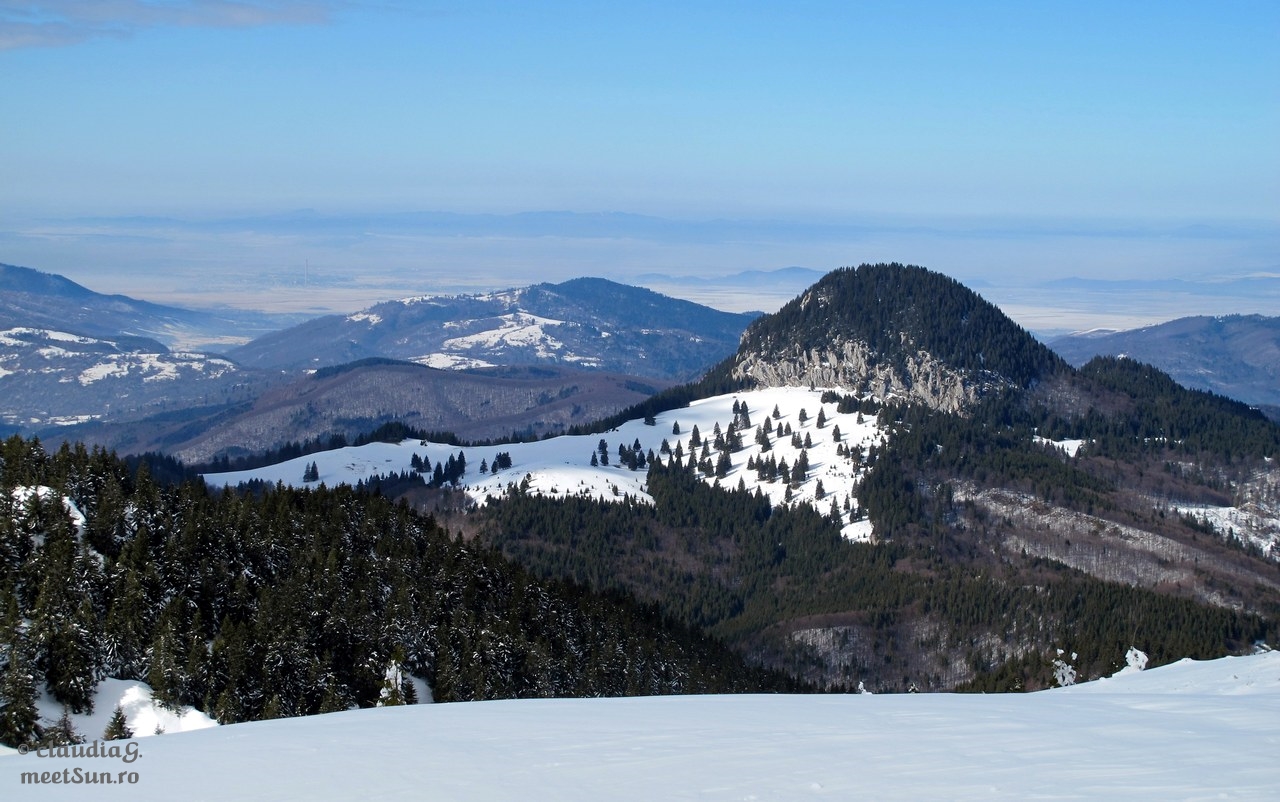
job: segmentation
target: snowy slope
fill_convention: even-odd
[[[154,340],[123,335],[113,339],[101,339],[50,329],[15,327],[0,330],[0,421],[14,426],[67,425],[105,418],[136,409],[151,409],[182,404],[186,398],[207,403],[206,396],[245,380],[243,371],[226,359],[201,353],[170,351]]]
[[[733,489],[741,482],[749,489],[759,488],[775,505],[809,503],[826,515],[836,501],[845,537],[855,540],[870,540],[873,526],[857,508],[856,488],[866,470],[862,463],[836,453],[839,445],[860,449],[864,457],[872,447],[882,445],[885,436],[873,417],[836,413],[834,404],[821,404],[822,391],[803,388],[771,388],[709,398],[657,416],[655,426],[636,419],[602,435],[563,436],[537,442],[465,449],[411,439],[397,444],[380,443],[315,454],[256,470],[205,475],[208,482],[218,486],[256,479],[300,486],[306,466],[314,461],[319,469],[319,481],[329,485],[362,481],[376,475],[409,470],[413,454],[434,465],[463,450],[467,459],[466,492],[478,502],[504,493],[528,479],[527,492],[553,496],[584,496],[610,500],[628,496],[647,502],[645,470],[630,470],[619,465],[618,446],[632,447],[638,441],[646,455],[650,451],[665,461],[673,457],[661,449],[664,439],[673,453],[678,444],[687,462],[694,426],[705,441],[712,442],[717,423],[723,434],[734,419],[734,402],[746,402],[751,426],[742,430],[743,449],[732,454],[732,467],[722,480],[708,475],[705,480]],[[805,482],[791,488],[792,499],[786,503],[787,486],[780,481],[760,481],[757,471],[747,469],[748,460],[762,456],[762,448],[755,440],[755,431],[777,407],[779,417],[771,421],[775,430],[768,455],[793,465],[803,449],[811,465]],[[497,452],[510,453],[513,467],[496,474],[479,474],[481,459],[490,463]],[[609,464],[596,466],[589,464],[602,439],[608,444]],[[790,437],[777,435],[776,428],[788,426],[801,438],[802,449],[794,448]],[[820,409],[827,419],[824,428],[816,425]],[[824,498],[816,499],[818,482],[822,482]],[[833,439],[836,426],[841,431],[840,445]],[[717,452],[711,447],[711,462],[715,464]],[[812,444],[802,447],[806,435]],[[672,433],[678,422],[681,434]]]
[[[128,767],[119,759],[22,756],[0,747],[0,788],[6,798],[79,799],[88,795],[84,786],[23,787],[22,771],[136,771],[137,784],[94,790],[104,798],[263,799],[619,800],[988,799],[1274,799],[1280,791],[1280,652],[1197,663],[1189,661],[1096,683],[1025,695],[721,696],[483,702],[373,709],[172,734],[138,741],[140,757]]]

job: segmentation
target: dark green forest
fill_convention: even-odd
[[[483,537],[542,576],[568,578],[603,589],[624,588],[689,624],[704,627],[757,660],[839,687],[863,680],[883,690],[961,686],[986,690],[1048,685],[1051,656],[1057,647],[1078,653],[1080,674],[1095,677],[1111,672],[1130,645],[1144,649],[1156,664],[1186,657],[1216,657],[1278,633],[1274,621],[1122,584],[1104,582],[1045,560],[1019,565],[969,561],[916,537],[874,545],[847,543],[827,516],[807,507],[772,509],[765,499],[743,490],[725,491],[709,487],[689,470],[652,464],[647,483],[655,505],[517,496],[487,509]],[[845,665],[820,667],[788,633],[815,624],[840,628],[866,645]],[[942,663],[957,653],[966,665],[958,670]],[[927,639],[919,636],[925,622],[935,631]],[[1016,673],[1005,665],[1017,661]]]
[[[390,695],[412,696],[412,685],[387,689],[385,677],[393,665],[428,682],[437,701],[507,698],[792,690],[801,687],[776,673],[749,667],[723,644],[621,593],[599,593],[571,581],[539,580],[481,543],[466,543],[402,504],[344,487],[321,490],[266,488],[255,494],[211,491],[201,483],[159,484],[143,464],[135,473],[110,453],[67,446],[48,456],[36,442],[11,437],[0,448],[0,739],[10,745],[36,742],[46,734],[31,705],[40,686],[73,712],[90,708],[96,683],[105,676],[148,681],[161,704],[192,705],[226,723],[371,706]],[[68,513],[65,497],[85,516],[79,527]]]

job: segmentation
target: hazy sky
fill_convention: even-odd
[[[1280,2],[532,2],[446,2],[245,0],[0,2],[0,260],[65,274],[96,289],[261,288],[254,276],[301,272],[389,289],[510,284],[589,273],[623,279],[637,272],[706,275],[798,265],[820,269],[886,258],[919,263],[964,279],[1011,285],[1070,274],[1094,278],[1210,277],[1280,272]],[[645,228],[512,226],[506,215],[547,210],[646,215],[672,224]],[[405,212],[456,212],[464,230],[416,230]],[[325,225],[295,226],[296,211],[309,209]]]

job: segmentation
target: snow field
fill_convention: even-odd
[[[139,758],[127,768],[116,760],[36,757],[0,748],[0,789],[9,798],[82,799],[86,789],[58,784],[28,789],[21,785],[21,772],[129,768],[140,775],[136,786],[96,788],[96,793],[139,799],[347,799],[550,800],[592,802],[600,800],[1009,799],[1275,799],[1280,786],[1275,746],[1280,740],[1280,652],[1201,662],[1189,661],[1058,690],[1010,695],[759,695],[503,701],[383,708],[166,734],[140,741]]]

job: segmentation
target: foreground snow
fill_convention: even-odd
[[[723,696],[488,702],[375,709],[166,735],[140,741],[140,757],[128,767],[117,759],[0,755],[0,793],[10,798],[84,798],[83,787],[23,788],[20,775],[31,770],[136,771],[138,783],[97,792],[132,799],[446,799],[454,800],[849,799],[1204,798],[1266,799],[1280,796],[1280,652],[1174,665],[1053,691],[1025,695]]]

